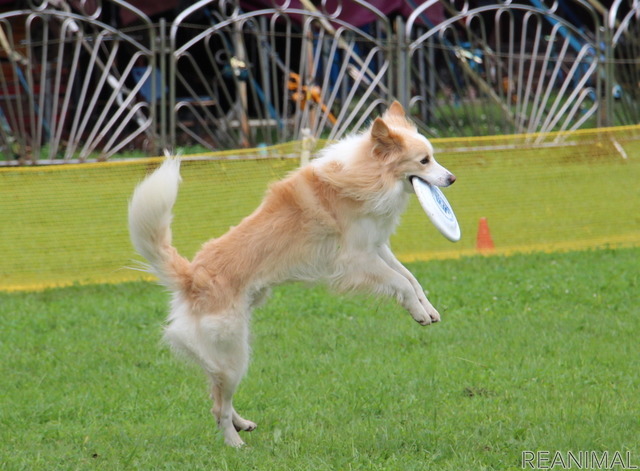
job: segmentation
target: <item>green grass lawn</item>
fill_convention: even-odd
[[[640,248],[503,257],[476,257],[409,264],[444,317],[442,323],[422,328],[394,303],[365,297],[335,297],[323,289],[291,284],[277,289],[271,301],[253,315],[253,364],[234,401],[241,414],[258,423],[258,430],[243,435],[249,446],[241,451],[225,447],[212,419],[204,378],[199,371],[174,359],[159,341],[168,298],[162,288],[150,283],[84,286],[29,293],[0,294],[0,421],[0,470],[356,470],[445,470],[520,469],[523,450],[630,452],[635,464],[640,465],[639,443],[640,376],[638,372],[640,316],[638,303]]]

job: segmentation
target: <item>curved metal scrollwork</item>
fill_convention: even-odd
[[[420,32],[415,23],[422,11],[417,10],[407,23],[407,29],[415,36],[409,47],[411,71],[406,75],[417,78],[409,102],[420,110],[417,114],[425,126],[437,135],[481,135],[507,133],[526,133],[576,129],[591,120],[593,124],[602,94],[602,83],[598,74],[601,58],[596,41],[553,12],[558,5],[545,9],[525,5],[503,4],[470,9],[463,8],[461,12],[438,25]],[[414,73],[416,68],[424,70],[425,75]]]
[[[178,143],[182,136],[209,148],[240,147],[274,143],[300,138],[304,133],[333,139],[361,126],[377,106],[388,101],[391,95],[387,82],[389,64],[387,46],[380,38],[390,36],[389,23],[379,21],[375,37],[339,19],[341,4],[329,13],[326,1],[313,10],[291,9],[288,4],[276,4],[273,8],[237,14],[226,18],[214,16],[211,9],[217,2],[201,1],[184,11],[173,24],[171,30],[172,68],[170,74],[174,81],[172,101],[174,105],[172,130]],[[195,28],[188,18],[211,15],[211,26]],[[382,16],[377,10],[370,9],[374,14]]]
[[[421,0],[392,19],[365,0],[251,0],[255,8],[245,12],[239,0],[202,0],[156,24],[141,10],[123,0],[28,0],[30,9],[0,13],[0,159],[6,162],[103,159],[131,148],[153,153],[179,146],[222,149],[278,143],[310,136],[335,139],[362,126],[393,99],[401,100],[423,131],[434,136],[449,136],[544,132],[595,126],[640,122],[640,1],[614,0],[609,8],[590,0],[505,0],[479,6],[477,1]]]
[[[68,4],[62,1],[33,2],[33,10],[15,11],[0,15],[0,35],[8,61],[2,67],[0,85],[0,138],[5,143],[3,151],[8,160],[16,158],[23,162],[60,159],[71,160],[104,159],[128,146],[139,147],[145,139],[154,140],[155,98],[144,99],[145,82],[154,67],[154,31],[149,20],[143,13],[123,2],[116,0],[115,4],[133,13],[144,27],[131,33],[117,26],[114,18],[104,18],[101,2],[87,0]],[[18,24],[23,24],[24,37],[20,37],[13,27]]]

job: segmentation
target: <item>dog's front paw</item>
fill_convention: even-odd
[[[431,306],[431,309],[427,309],[428,314],[432,322],[440,322],[441,318],[440,315],[436,309]]]
[[[423,294],[419,299],[422,306],[430,320],[430,322],[439,322],[441,319],[440,315],[438,312]],[[418,319],[416,319],[419,323]],[[427,324],[422,324],[425,325]]]
[[[413,311],[411,313],[413,319],[421,325],[428,325],[432,323],[432,318],[422,306],[421,305],[419,310]]]
[[[423,315],[419,316],[413,315],[414,319],[421,325],[429,325],[433,323],[439,322],[441,320],[440,315],[435,309],[432,308]]]

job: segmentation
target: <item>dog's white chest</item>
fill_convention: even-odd
[[[388,218],[376,217],[363,217],[354,222],[347,235],[348,240],[346,245],[361,250],[368,250],[385,244],[388,240],[394,229],[395,225]]]

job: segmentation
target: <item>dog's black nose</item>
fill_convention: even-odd
[[[449,185],[453,184],[456,180],[456,176],[452,174],[450,174],[448,180]]]

